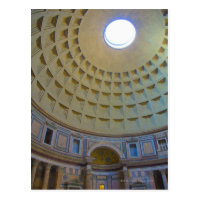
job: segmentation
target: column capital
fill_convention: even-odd
[[[90,164],[87,164],[86,166],[86,170],[91,170],[92,168]]]
[[[127,166],[123,166],[123,171],[128,171],[128,170]]]
[[[94,162],[95,158],[88,156],[87,156],[84,158],[87,163],[87,164],[91,164],[93,160]]]
[[[160,169],[159,172],[160,170],[161,174],[165,174],[166,170],[167,169]]]
[[[63,167],[59,166],[57,166],[56,170],[57,168],[57,172],[63,172]]]
[[[49,163],[45,163],[45,165],[46,169],[50,169],[52,165]]]
[[[148,171],[149,175],[153,175],[154,174],[153,171],[152,169],[152,171]]]
[[[38,165],[40,161],[36,159],[34,159],[33,162],[33,166],[37,166]]]

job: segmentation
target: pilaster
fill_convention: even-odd
[[[31,173],[31,188],[33,188],[33,184],[35,179],[36,172],[39,162],[39,161],[35,159],[33,162],[33,165]]]
[[[163,170],[160,170],[162,176],[163,184],[165,189],[168,189],[168,184],[166,176],[165,169],[161,169]]]
[[[123,166],[124,182],[124,186],[125,188],[123,189],[129,189],[129,183],[128,170],[127,166]]]
[[[47,189],[48,187],[49,176],[50,172],[51,166],[50,164],[46,163],[45,169],[45,173],[44,176],[42,189]]]
[[[90,164],[89,163],[86,167],[86,189],[92,189],[92,183],[91,178],[92,180],[92,173],[91,175],[92,168]]]
[[[149,171],[149,177],[151,188],[152,189],[156,189],[154,178],[153,171]]]
[[[63,172],[63,168],[59,166],[57,168],[57,175],[56,180],[56,184],[55,188],[57,189],[61,189],[61,185]]]

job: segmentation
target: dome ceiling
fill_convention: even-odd
[[[167,112],[168,86],[167,82],[168,58],[168,18],[166,10],[32,10],[31,45],[31,70],[32,102],[41,112],[60,124],[81,131],[106,136],[136,135],[161,129],[167,126]],[[120,18],[127,19],[133,23],[136,29],[136,37],[134,42],[128,47],[124,49],[114,49],[106,45],[103,36],[105,26],[111,21]]]

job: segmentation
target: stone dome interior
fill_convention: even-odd
[[[73,9],[69,10],[32,10],[31,55],[31,89],[32,105],[36,107],[39,111],[49,118],[66,127],[83,132],[96,135],[109,136],[139,135],[161,129],[167,127],[168,111],[167,103],[168,99],[168,16],[165,10],[100,10]],[[124,49],[113,49],[106,44],[103,37],[105,26],[112,20],[118,18],[127,19],[133,23],[137,32],[137,36],[133,44]]]

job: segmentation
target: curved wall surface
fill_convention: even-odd
[[[126,168],[129,178],[129,188],[136,181],[138,181],[145,184],[146,189],[155,189],[155,185],[150,184],[150,173],[156,170],[167,170],[168,156],[167,146],[168,140],[168,131],[166,130],[146,135],[129,137],[107,137],[93,136],[65,128],[48,119],[32,107],[32,158],[45,163],[62,168],[62,178],[59,189],[67,187],[68,189],[75,187],[73,181],[77,182],[78,188],[98,189],[98,185],[93,185],[92,181],[90,186],[86,186],[85,181],[85,176],[87,173],[87,167],[91,166],[91,181],[95,177],[103,177],[104,182],[107,181],[107,177],[112,175],[117,178],[113,182],[114,186],[112,187],[107,185],[105,189],[124,189],[124,174],[123,169]],[[91,154],[96,149],[101,148],[110,149],[119,156],[119,162],[114,164],[106,165],[98,165],[94,163]],[[51,144],[45,144],[45,138],[47,129],[51,129],[53,131]],[[73,141],[75,140],[80,141],[79,152],[73,152]],[[136,146],[135,154],[131,155],[131,145]],[[166,141],[166,146],[160,145],[159,141]],[[74,181],[73,178],[73,172],[74,174]]]
[[[109,9],[100,10],[96,9],[33,9],[31,13],[31,139],[31,189],[168,189],[168,183],[168,45],[168,11],[164,9],[113,10]],[[104,42],[103,34],[106,26],[109,22],[119,18],[126,19],[133,23],[137,33],[133,44],[123,49],[113,49]]]

